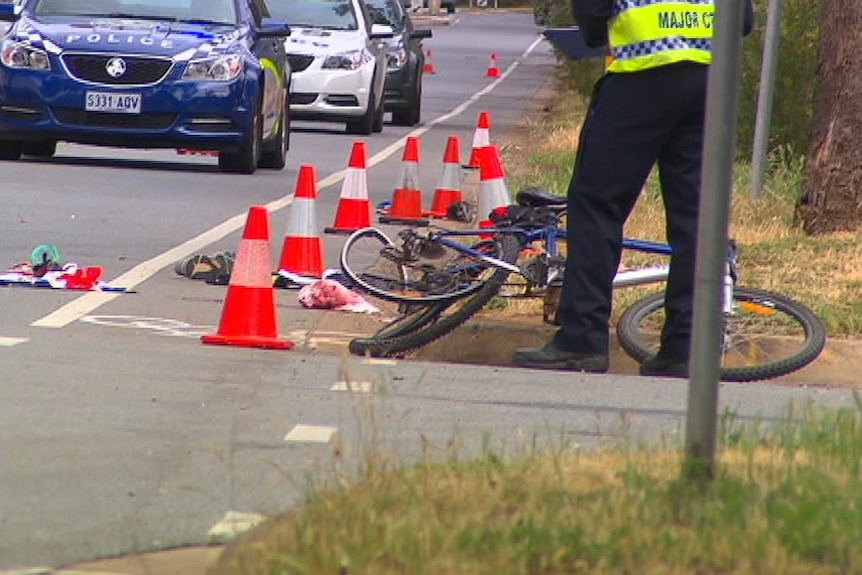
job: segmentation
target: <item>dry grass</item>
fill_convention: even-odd
[[[831,337],[853,337],[862,333],[862,239],[858,233],[809,237],[793,223],[795,201],[802,181],[802,165],[799,159],[780,152],[773,155],[762,198],[751,198],[748,164],[736,165],[734,192],[732,197],[730,234],[740,245],[741,281],[743,285],[776,291],[807,304],[823,319]],[[566,194],[585,106],[584,100],[576,95],[565,95],[543,114],[530,120],[528,140],[516,146],[518,153],[502,154],[510,179],[510,190],[514,191],[528,185],[541,185],[560,195]],[[648,182],[625,228],[626,236],[664,242],[665,220],[657,179],[654,174]],[[517,318],[541,318],[541,301],[513,300],[506,302],[497,302],[484,315]],[[645,294],[661,289],[660,285],[619,290],[615,295],[615,315]],[[661,258],[634,253],[624,253],[622,267],[638,267],[662,262]]]

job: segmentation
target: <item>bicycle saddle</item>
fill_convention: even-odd
[[[565,208],[567,204],[567,198],[552,194],[549,190],[536,186],[530,186],[516,193],[515,199],[517,204],[521,206],[536,207]]]

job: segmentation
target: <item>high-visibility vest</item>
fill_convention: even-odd
[[[615,0],[613,15],[609,24],[609,45],[613,60],[608,68],[608,72],[635,72],[670,64],[688,61],[697,63],[708,64],[712,61],[712,43],[715,14],[714,0]]]

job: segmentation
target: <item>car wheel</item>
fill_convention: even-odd
[[[421,76],[417,74],[417,84],[416,89],[409,99],[406,107],[399,109],[393,111],[393,124],[401,126],[413,126],[419,123],[421,119],[421,109],[422,91]]]
[[[277,134],[273,141],[265,146],[258,165],[261,168],[267,169],[282,170],[286,164],[286,156],[289,149],[289,138],[290,128],[288,110],[286,106],[282,114],[281,123]]]
[[[361,118],[352,121],[348,121],[346,125],[346,132],[349,134],[370,135],[373,131],[375,119],[377,112],[376,100],[373,92],[369,97],[368,108]]]
[[[43,158],[50,158],[54,156],[56,152],[57,145],[57,141],[46,140],[48,141],[43,141],[25,142],[22,147],[22,154],[28,156]]]
[[[384,120],[385,110],[382,102],[377,108],[377,112],[374,119],[373,126],[373,133],[381,133],[384,128]]]
[[[13,141],[0,141],[0,160],[10,160],[12,161],[17,160],[22,156],[23,146],[21,142]]]
[[[230,173],[253,174],[258,167],[261,154],[262,142],[262,120],[260,112],[261,107],[259,101],[254,110],[252,117],[252,127],[251,132],[245,140],[241,143],[239,151],[235,153],[231,153],[223,152],[219,153],[218,164],[221,171]]]

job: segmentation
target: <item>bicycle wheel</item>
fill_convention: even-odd
[[[775,378],[798,370],[815,360],[825,347],[826,333],[823,324],[806,306],[779,294],[753,288],[735,287],[733,297],[733,314],[724,318],[720,375],[723,381],[743,382]],[[642,362],[657,352],[660,332],[664,321],[664,293],[656,293],[643,298],[626,309],[618,321],[617,336],[624,351],[638,362]]]
[[[385,300],[398,303],[426,305],[456,301],[480,289],[489,270],[495,269],[493,265],[481,259],[429,239],[420,251],[418,261],[405,262],[400,247],[381,231],[375,228],[364,228],[351,234],[345,242],[340,255],[342,271],[351,283],[367,293]],[[484,241],[469,248],[492,257],[493,255]]]
[[[356,338],[350,341],[348,348],[351,354],[363,356],[368,355],[375,357],[385,356],[386,347],[384,344],[388,339],[397,338],[420,329],[426,325],[436,321],[449,304],[439,303],[427,306],[409,305],[402,304],[401,315],[393,320],[369,337]]]
[[[504,269],[494,267],[476,292],[459,301],[441,304],[435,311],[436,315],[433,321],[426,321],[420,328],[398,336],[363,338],[357,338],[350,342],[349,350],[360,355],[370,354],[376,357],[385,357],[402,356],[414,350],[424,346],[449,333],[478,312],[497,294],[510,272]],[[517,259],[521,246],[519,241],[516,237],[506,234],[484,242],[486,250],[495,245],[494,257],[509,263],[514,263]]]

